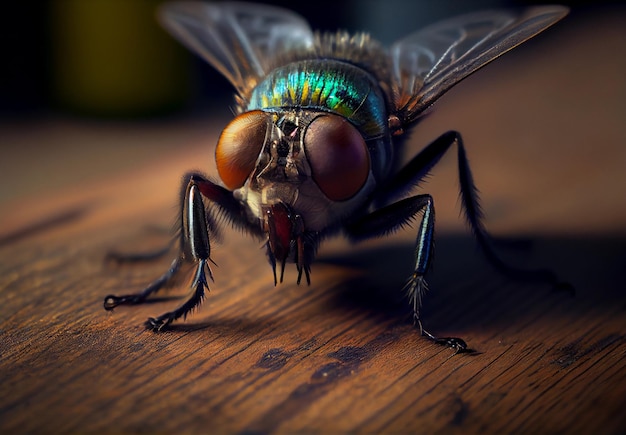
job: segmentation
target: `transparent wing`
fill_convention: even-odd
[[[254,86],[267,72],[272,59],[281,53],[289,50],[307,48],[313,44],[313,34],[306,21],[298,15],[282,8],[263,5],[233,2],[227,2],[212,4],[197,2],[173,2],[164,4],[159,10],[159,18],[163,26],[174,36],[191,50],[206,60],[230,81],[240,94]]]
[[[482,12],[460,16],[434,24],[395,43],[390,50],[394,80],[394,103],[400,117],[405,124],[411,122],[444,93],[460,81],[504,53],[534,36],[562,18],[568,13],[568,8],[561,6],[538,6],[519,11],[496,11]]]

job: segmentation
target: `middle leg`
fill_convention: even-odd
[[[573,289],[570,285],[559,280],[553,271],[546,269],[525,269],[514,266],[501,259],[492,246],[490,236],[483,222],[484,217],[480,204],[478,192],[472,174],[461,135],[455,131],[449,131],[439,137],[420,152],[387,183],[381,186],[376,195],[376,202],[385,202],[404,194],[424,179],[441,158],[452,146],[456,145],[457,151],[457,163],[459,179],[461,203],[465,218],[479,246],[489,263],[502,274],[519,281],[531,281],[547,283],[557,290],[564,290],[573,293]]]

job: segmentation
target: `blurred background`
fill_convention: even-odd
[[[206,132],[213,139],[230,115],[231,89],[229,83],[208,65],[184,49],[157,25],[155,11],[161,0],[50,0],[46,1],[5,2],[0,42],[3,62],[0,72],[0,211],[7,211],[17,199],[30,198],[75,183],[94,179],[171,151],[173,142],[189,143]],[[578,117],[563,120],[558,128],[581,127],[587,122],[592,123],[583,133],[590,151],[584,152],[569,174],[574,178],[584,176],[586,157],[606,153],[595,142],[604,142],[603,135],[618,148],[618,156],[603,156],[615,165],[625,158],[624,108],[626,82],[623,78],[626,12],[623,2],[577,1],[569,17],[554,27],[542,42],[531,41],[518,49],[523,59],[545,59],[568,55],[568,61],[539,92],[545,98],[546,110],[567,110]],[[313,28],[324,30],[366,30],[386,44],[439,19],[484,8],[525,6],[542,2],[479,0],[421,0],[322,0],[294,2],[277,0],[262,2],[291,8],[306,17]],[[504,80],[508,87],[518,86],[528,75],[523,71]],[[623,229],[626,216],[618,213],[613,219],[609,230]],[[625,183],[622,178],[613,182],[613,190],[621,192]],[[477,93],[488,80],[472,81]],[[510,54],[497,63],[505,70],[509,58]],[[508,119],[514,123],[516,114],[507,112]],[[562,52],[549,52],[560,43]],[[561,95],[570,92],[565,104]],[[211,160],[208,152],[201,158]],[[586,118],[592,111],[596,118]]]
[[[4,119],[44,116],[56,113],[120,119],[145,118],[201,109],[229,97],[231,91],[226,81],[208,65],[189,53],[170,37],[156,22],[155,11],[162,0],[42,0],[25,2],[6,2],[3,8],[2,44],[3,64],[0,86],[0,113]],[[307,18],[313,29],[329,30],[368,31],[387,45],[401,37],[434,21],[457,14],[488,8],[525,6],[542,2],[491,0],[445,0],[441,1],[421,0],[323,0],[295,2],[284,0],[260,2],[290,8]],[[614,2],[576,2],[573,12],[576,18],[624,3]]]

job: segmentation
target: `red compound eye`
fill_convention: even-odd
[[[370,170],[369,152],[363,138],[356,128],[345,118],[335,115],[324,115],[314,119],[308,127],[304,139],[306,155],[312,170],[312,177],[324,194],[330,199],[336,201],[346,200],[357,194],[366,181]]]
[[[216,159],[217,169],[220,177],[228,189],[232,190],[242,187],[254,169],[259,155],[264,144],[270,120],[268,115],[264,111],[256,110],[241,114],[229,123],[220,136],[216,149]]]

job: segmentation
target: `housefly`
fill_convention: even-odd
[[[298,285],[303,278],[310,285],[312,263],[321,240],[342,232],[352,242],[388,234],[415,220],[417,224],[414,266],[405,286],[412,308],[415,323],[426,338],[461,351],[467,347],[461,338],[439,338],[423,329],[419,311],[427,286],[424,276],[433,260],[434,204],[431,194],[409,194],[448,150],[455,147],[457,154],[461,201],[468,225],[489,262],[508,275],[559,283],[552,272],[545,270],[522,271],[502,261],[490,245],[461,135],[455,131],[446,132],[401,166],[404,139],[426,110],[452,86],[504,53],[532,37],[564,17],[569,9],[561,6],[538,6],[522,10],[480,12],[445,20],[410,35],[385,48],[366,33],[314,33],[303,18],[293,12],[273,6],[230,2],[217,4],[182,2],[163,5],[159,16],[166,30],[218,70],[235,88],[235,116],[220,134],[215,153],[219,183],[193,171],[184,177],[179,223],[179,252],[168,271],[138,294],[105,297],[104,306],[108,311],[121,304],[138,304],[167,284],[189,263],[195,270],[189,298],[177,308],[146,321],[147,328],[158,332],[199,306],[212,280],[211,243],[223,216],[234,226],[265,242],[265,252],[273,270],[275,284],[282,281],[286,263],[295,263]]]

